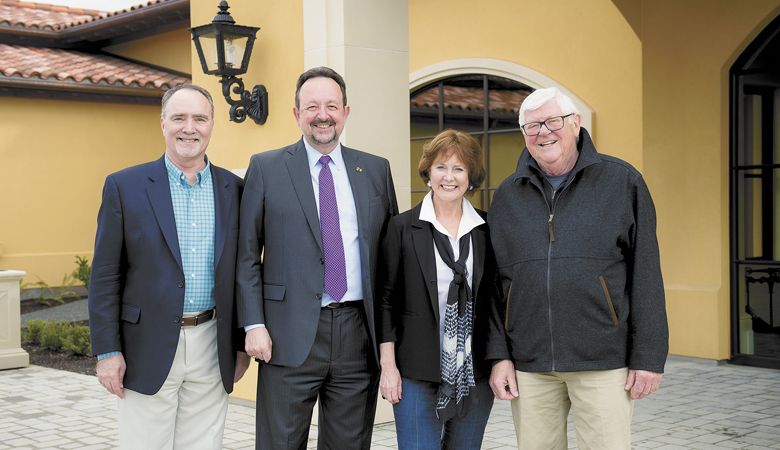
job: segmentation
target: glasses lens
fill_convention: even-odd
[[[528,123],[526,124],[522,127],[525,132],[527,136],[534,136],[539,134],[541,128],[541,124],[537,122],[531,122],[533,123]]]
[[[564,123],[564,118],[562,117],[552,117],[554,118],[550,118],[545,121],[545,125],[550,131],[554,131],[558,130],[562,128]]]

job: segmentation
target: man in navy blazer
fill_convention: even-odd
[[[234,297],[234,278],[237,247],[238,218],[242,181],[232,173],[211,164],[205,154],[213,127],[213,103],[208,91],[196,85],[180,85],[168,90],[162,100],[161,125],[167,148],[161,159],[122,170],[107,177],[100,209],[89,291],[89,308],[92,350],[98,358],[96,370],[99,382],[119,399],[120,445],[124,448],[221,448],[228,394],[249,365],[247,355],[236,351],[243,346],[243,331],[237,326]]]

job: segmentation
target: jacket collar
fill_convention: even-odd
[[[581,126],[577,145],[577,149],[579,154],[578,159],[574,167],[570,173],[574,175],[591,165],[596,164],[601,162],[601,158],[598,153],[587,130]],[[524,178],[529,179],[535,174],[544,176],[536,161],[532,157],[526,146],[521,154],[513,180],[516,182]]]

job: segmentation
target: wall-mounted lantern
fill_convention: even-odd
[[[191,28],[192,37],[196,47],[203,71],[207,75],[221,76],[222,91],[227,103],[231,105],[229,113],[231,121],[239,123],[244,121],[248,115],[256,124],[265,124],[268,114],[268,101],[266,88],[262,85],[254,86],[251,93],[245,90],[243,81],[236,76],[244,74],[247,70],[258,27],[253,27],[237,25],[228,11],[230,5],[224,0],[219,3],[219,11],[210,24]],[[230,93],[239,94],[239,99],[235,101]]]

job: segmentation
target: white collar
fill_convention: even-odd
[[[314,168],[319,161],[323,154],[311,146],[304,137],[303,141],[306,151],[310,170]],[[341,144],[339,142],[335,148],[328,154],[334,164],[337,168],[344,167]]]
[[[485,223],[484,219],[479,215],[465,196],[462,199],[462,214],[457,235],[456,240],[467,234],[476,227]],[[422,202],[419,219],[431,223],[440,232],[451,237],[446,228],[439,223],[436,216],[432,198],[434,192],[430,191],[424,198]]]

